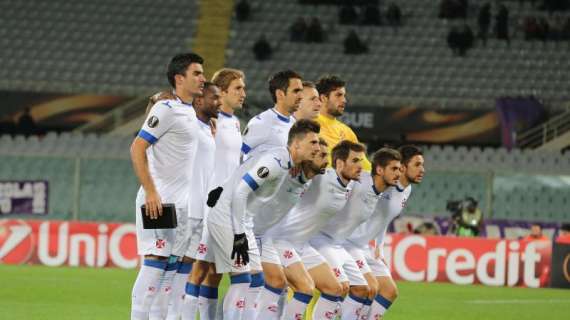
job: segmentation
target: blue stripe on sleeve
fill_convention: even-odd
[[[158,139],[148,132],[144,130],[140,130],[138,134],[138,136],[145,140],[151,144],[154,144]]]
[[[241,178],[250,186],[253,191],[257,190],[259,187],[259,186],[255,180],[247,173]]]
[[[241,150],[242,153],[247,154],[251,151],[251,147],[244,143],[242,143]]]

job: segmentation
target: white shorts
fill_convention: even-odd
[[[374,258],[373,252],[367,247],[358,247],[351,244],[344,243],[344,246],[346,250],[353,258],[363,274],[370,273],[376,277],[392,277],[389,269],[386,265],[383,260]]]
[[[193,254],[189,255],[189,257],[193,258],[200,261],[206,261],[204,262],[214,263],[214,257],[208,245],[209,235],[207,224],[204,224],[202,228],[202,235],[200,240]]]
[[[249,256],[250,262],[246,265],[236,263],[235,259],[231,259],[231,253],[233,249],[233,241],[234,237],[233,228],[210,223],[208,225],[208,231],[209,235],[208,242],[209,248],[212,252],[217,273],[226,273],[230,272],[235,273],[240,273],[249,272],[253,270],[262,270],[260,256],[256,240],[252,231],[246,231],[249,249]]]
[[[187,247],[185,252],[185,256],[195,258],[198,247],[202,237],[204,224],[204,220],[200,218],[196,218],[188,217],[188,231],[186,235],[187,239]]]
[[[154,255],[164,257],[168,257],[171,255],[182,256],[186,247],[186,235],[187,213],[187,208],[181,207],[176,207],[177,225],[176,229],[144,229],[142,220],[141,207],[145,201],[145,193],[139,190],[135,203],[136,228],[137,240],[137,253],[140,255]]]
[[[287,267],[296,262],[302,262],[307,270],[309,270],[327,262],[310,244],[295,244],[285,240],[279,239],[264,239],[263,244],[263,250],[265,258],[265,262],[277,264],[281,264],[283,267]]]
[[[341,244],[334,244],[332,239],[323,235],[318,235],[309,241],[313,246],[326,260],[335,275],[340,282],[348,282],[352,286],[364,286],[368,284],[357,264],[350,254],[347,252]]]

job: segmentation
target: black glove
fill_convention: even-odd
[[[231,259],[237,258],[236,260],[237,264],[241,264],[246,265],[249,261],[248,249],[249,251],[248,242],[245,232],[241,234],[235,234],[234,236],[233,249],[231,255]]]
[[[217,187],[209,192],[207,202],[208,207],[214,207],[216,204],[222,193],[223,189],[222,187]]]

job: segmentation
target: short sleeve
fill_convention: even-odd
[[[162,135],[163,135],[172,127],[174,119],[172,107],[169,105],[168,101],[160,101],[155,104],[151,109],[148,115],[145,120],[141,129],[138,134],[139,137],[145,140],[150,144],[153,144],[159,140]]]
[[[268,133],[267,128],[263,128],[263,123],[261,119],[257,116],[250,120],[243,134],[243,141],[241,151],[243,155],[248,155],[251,151],[264,142]]]
[[[260,186],[267,182],[278,178],[289,171],[284,166],[288,166],[288,160],[281,159],[280,157],[273,154],[267,153],[260,157],[252,168],[246,172],[242,178],[243,181],[246,182],[253,191],[257,190]],[[253,159],[249,161],[254,161]]]

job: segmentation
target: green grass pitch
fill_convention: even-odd
[[[54,268],[39,266],[12,266],[0,265],[0,319],[20,320],[67,319],[128,319],[129,315],[131,287],[136,276],[136,270],[71,268]],[[385,317],[386,320],[407,319],[429,319],[496,320],[512,319],[546,320],[569,319],[570,311],[570,290],[548,289],[500,288],[477,286],[464,286],[436,283],[421,283],[399,282],[400,297]],[[227,281],[223,282],[221,293],[227,286]]]

